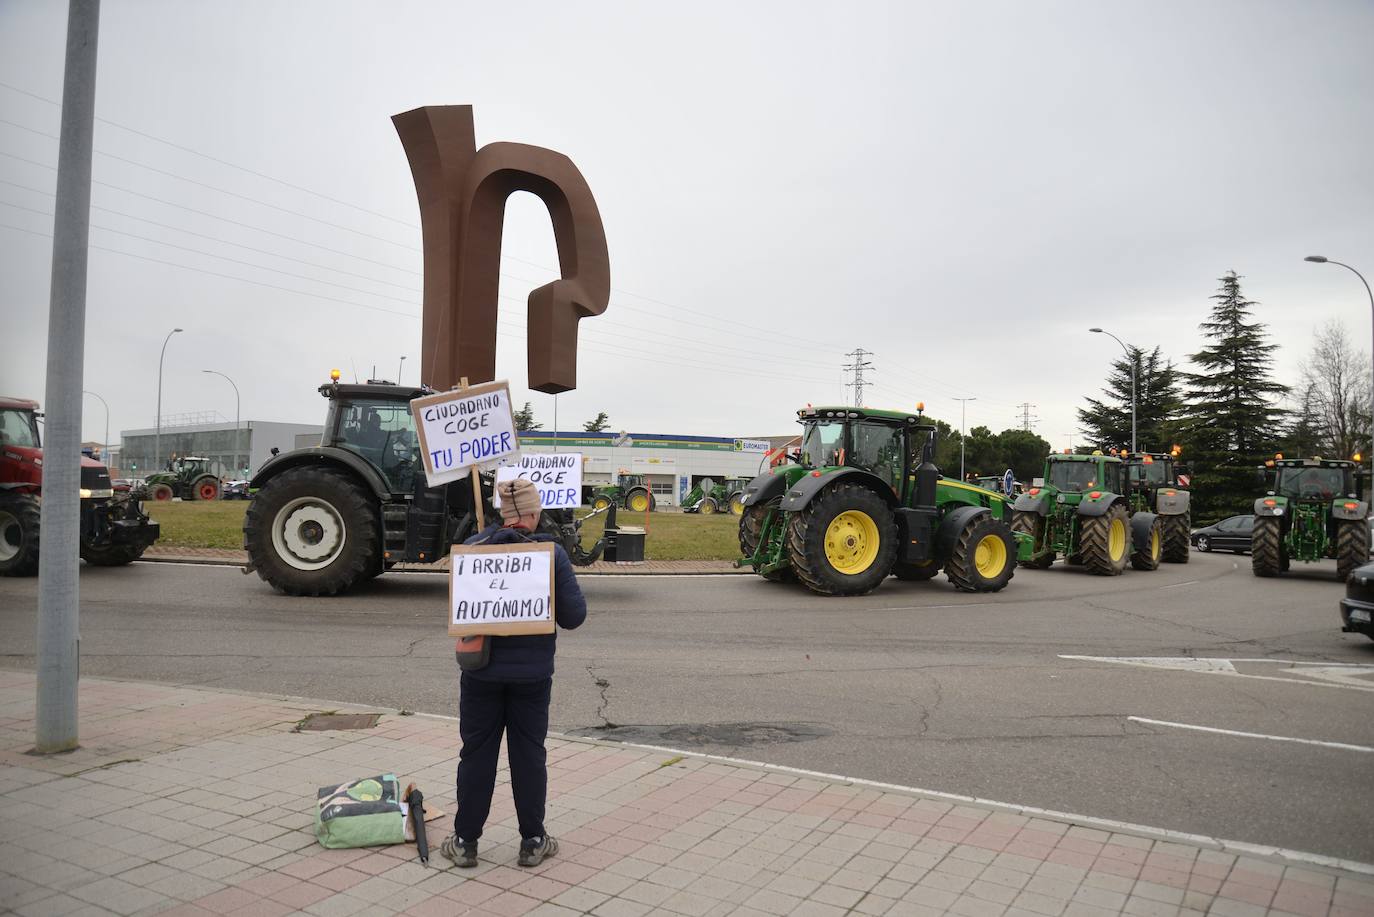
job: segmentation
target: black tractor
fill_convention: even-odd
[[[399,563],[433,564],[447,557],[450,547],[475,533],[477,526],[473,488],[469,477],[438,487],[427,487],[410,400],[433,392],[372,379],[366,384],[339,384],[336,380],[318,389],[330,405],[320,445],[278,454],[262,465],[248,486],[255,493],[244,517],[244,545],[249,557],[248,568],[274,587],[290,595],[337,595]],[[589,551],[581,548],[579,532],[582,522],[569,510],[544,511],[541,528],[557,536],[575,565],[588,565],[603,556],[615,560],[615,508],[609,508],[604,535]],[[480,475],[484,519],[489,523],[500,516],[491,507],[492,476]]]

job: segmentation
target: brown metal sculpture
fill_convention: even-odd
[[[426,106],[392,117],[410,163],[421,210],[424,264],[422,381],[440,391],[454,387],[464,375],[471,384],[494,380],[501,243],[506,200],[516,190],[537,194],[550,212],[562,277],[529,293],[527,330],[528,388],[552,394],[576,388],[577,327],[581,318],[604,313],[611,293],[608,254],[600,214],[584,177],[569,158],[549,149],[503,141],[476,149],[472,106]]]

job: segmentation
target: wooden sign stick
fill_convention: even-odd
[[[473,492],[475,513],[478,533],[485,528],[482,496],[477,466],[475,463],[470,470],[471,480]],[[456,388],[459,392],[468,389],[468,377],[462,376]]]

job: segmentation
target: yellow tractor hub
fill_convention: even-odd
[[[649,500],[647,495],[641,492],[635,494],[630,498],[629,505],[630,509],[637,512],[642,512],[648,509],[649,504]]]
[[[1111,521],[1109,532],[1108,546],[1110,559],[1114,562],[1118,561],[1125,556],[1127,544],[1127,531],[1125,522],[1118,518]]]
[[[1008,555],[1005,543],[1000,536],[992,533],[983,537],[976,546],[974,556],[975,566],[980,576],[989,579],[994,579],[1002,573],[1006,566]]]
[[[1152,560],[1158,560],[1162,552],[1161,540],[1159,530],[1156,528],[1151,531],[1150,555]]]
[[[867,570],[875,560],[879,552],[880,536],[877,525],[869,515],[859,510],[849,510],[836,516],[827,528],[825,542],[826,559],[837,572],[846,575],[857,575]]]

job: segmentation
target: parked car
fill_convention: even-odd
[[[1374,562],[1359,567],[1352,571],[1347,581],[1346,597],[1340,601],[1340,610],[1343,632],[1362,633],[1374,641]]]
[[[245,480],[230,480],[222,482],[221,493],[221,499],[226,500],[246,500],[250,499],[249,488],[249,481]]]
[[[1230,517],[1212,525],[1192,531],[1191,543],[1198,551],[1227,550],[1237,553],[1250,553],[1254,519],[1253,514],[1244,514]]]

